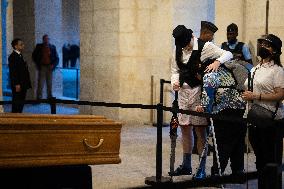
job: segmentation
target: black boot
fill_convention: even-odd
[[[173,173],[169,173],[170,176],[174,176],[187,175],[191,175],[192,173],[192,168],[188,168],[183,165],[180,165]]]
[[[198,168],[196,173],[193,177],[193,179],[202,179],[206,178],[206,172],[205,168],[206,164],[206,156],[201,158],[200,159],[200,164],[199,168]]]
[[[183,161],[182,165],[179,166],[173,173],[169,173],[170,176],[188,175],[191,175],[192,174],[191,159],[191,154],[187,153],[184,153],[183,157]]]

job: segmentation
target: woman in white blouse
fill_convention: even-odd
[[[276,163],[281,166],[282,162],[283,143],[282,139],[276,127],[280,127],[284,117],[284,110],[282,102],[284,98],[284,70],[280,61],[282,42],[279,37],[272,34],[270,34],[263,38],[258,40],[260,45],[259,54],[261,60],[258,65],[253,68],[251,72],[253,88],[253,91],[245,91],[242,95],[243,99],[250,103],[246,112],[248,112],[251,106],[252,102],[272,111],[272,112],[276,112],[275,122],[271,122],[268,126],[266,122],[260,127],[253,126],[249,128],[249,138],[253,148],[256,158],[256,168],[260,176],[258,182],[260,189],[265,187],[264,179],[260,178],[267,163]]]

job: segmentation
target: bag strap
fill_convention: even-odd
[[[253,91],[253,82],[255,75],[256,70],[260,68],[259,67],[255,69],[253,73],[251,78],[250,79],[250,75],[249,73],[248,84],[248,88],[252,93]],[[275,118],[280,105],[280,103],[281,102],[277,101],[276,106],[276,108],[273,114],[273,120]],[[251,79],[251,83],[250,81]]]
[[[251,75],[249,72],[248,77],[248,90],[252,92],[253,92],[253,82],[255,75],[256,72],[258,68],[256,68],[253,73],[251,77]]]

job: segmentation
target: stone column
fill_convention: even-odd
[[[201,1],[195,0],[188,2],[190,1],[184,0],[181,0],[177,1],[173,1],[174,3],[174,12],[173,21],[174,27],[180,24],[192,29],[196,37],[199,37],[200,31],[200,24],[202,20],[209,21],[213,23],[215,23],[215,17],[214,19],[215,13],[215,0],[209,0]]]
[[[1,51],[3,48],[3,54],[1,54],[1,56],[2,64],[0,65],[1,69],[0,68],[1,74],[1,80],[2,86],[0,90],[1,94],[3,94],[0,99],[3,100],[8,100],[12,99],[10,97],[6,98],[3,98],[3,96],[7,96],[11,95],[10,84],[8,66],[8,59],[9,55],[12,51],[11,42],[13,38],[13,1],[11,0],[3,0],[1,3],[1,14],[5,17],[1,18],[1,23],[2,29],[1,27],[1,32],[3,31],[3,33],[1,33],[1,41],[2,46]],[[3,111],[2,106],[1,107],[1,111]]]
[[[73,1],[67,0],[62,0],[62,43],[66,43],[75,44],[79,45],[80,38],[80,34],[79,13],[79,0],[71,0]]]
[[[2,63],[3,65],[2,60],[2,48],[0,48],[0,74],[1,72],[0,82],[2,83],[2,87],[0,88],[0,92],[1,92],[0,94],[3,94],[2,91],[3,86],[2,79]],[[0,40],[1,47],[3,46],[2,39],[2,28],[3,30],[2,23],[1,21],[0,37],[1,35]],[[2,21],[2,3],[0,3],[0,11],[1,9],[0,20]],[[1,106],[0,110],[1,109],[0,113],[1,112],[3,112],[3,107]],[[3,95],[0,96],[2,97],[1,100],[3,100]]]
[[[119,53],[119,0],[106,1],[94,0],[85,0],[80,2],[80,41],[81,39],[80,48],[81,75],[80,82],[80,100],[115,102],[119,102],[120,98],[119,87],[120,83],[119,74],[120,70]],[[92,108],[84,106],[85,107],[80,107],[81,113],[88,113],[105,115],[110,118],[118,119],[119,115],[119,109],[117,108],[94,107]]]
[[[265,17],[266,5],[266,1],[259,1],[255,0],[249,1],[250,0],[245,0],[246,12],[245,16],[246,20],[246,29],[245,34],[246,32],[246,38],[245,40],[251,45],[253,52],[255,56],[257,51],[256,44],[257,40],[261,35],[265,34]],[[268,33],[272,33],[276,35],[281,38],[282,41],[284,41],[284,23],[283,18],[284,14],[283,9],[284,11],[284,1],[278,0],[270,0],[269,9],[269,18]],[[284,60],[284,56],[282,54],[281,58],[282,64]],[[282,50],[283,52],[283,47]]]
[[[35,83],[36,72],[35,71],[35,64],[33,63],[31,55],[34,47],[35,39],[35,27],[34,6],[34,0],[28,0],[23,3],[23,1],[19,0],[14,0],[13,3],[13,22],[14,38],[20,38],[24,41],[25,47],[23,54],[24,57],[28,64],[33,87],[32,90],[29,90],[27,96],[28,99],[32,99],[34,97]]]
[[[219,45],[225,41],[227,41],[226,33],[227,26],[232,23],[234,23],[238,25],[239,34],[237,38],[241,41],[244,41],[244,35],[243,31],[245,30],[244,22],[245,6],[244,0],[230,0],[228,1],[216,0],[216,6],[215,4],[216,10],[216,16],[215,21],[216,19],[216,26],[220,29],[216,32],[214,42]],[[231,16],[228,16],[228,12],[229,14]]]
[[[147,104],[151,104],[151,76],[154,76],[154,104],[159,103],[159,95],[160,79],[170,80],[170,64],[174,45],[171,33],[177,23],[187,25],[187,22],[198,34],[200,27],[200,21],[211,19],[212,10],[209,10],[209,6],[212,5],[212,0],[200,4],[200,0],[190,4],[186,0],[182,1],[162,0],[126,0],[108,1],[88,0],[86,1],[80,1],[80,11],[81,65],[81,100]],[[93,110],[86,108],[81,108],[81,113],[85,113],[102,114],[110,118],[143,123],[148,123],[150,120],[150,110],[107,108],[95,107]],[[165,105],[171,105],[171,100],[170,85],[165,85]],[[199,15],[198,19],[194,20],[190,18],[192,10],[202,7],[205,11],[195,12],[194,16]]]
[[[170,0],[165,1],[155,0],[146,0],[144,1],[120,1],[120,69],[120,101],[123,103],[128,103],[151,104],[151,98],[154,98],[154,104],[159,103],[160,79],[164,79],[169,80],[170,76],[170,60],[172,53],[171,34],[173,19],[173,2]],[[120,109],[120,119],[130,121],[141,123],[149,123],[151,120],[150,110],[132,109]],[[170,99],[171,94],[169,90],[169,85],[165,84],[164,97],[165,105],[170,105],[166,102]],[[153,76],[154,80],[153,86],[151,86],[151,76]],[[154,122],[156,122],[156,112],[154,109]],[[151,97],[151,88],[153,88],[153,97]],[[165,112],[165,121],[167,115]]]

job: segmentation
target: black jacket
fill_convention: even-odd
[[[30,88],[31,88],[31,84],[29,72],[27,63],[26,63],[21,55],[14,51],[10,54],[10,55],[8,59],[9,63],[9,71],[10,79],[12,90],[15,90],[15,85],[20,85],[22,90],[26,90]]]
[[[40,69],[41,64],[42,52],[43,44],[41,43],[42,44],[37,44],[35,49],[34,50],[32,54],[32,58],[34,62],[35,62],[38,69]],[[54,45],[50,44],[49,43],[50,53],[51,51],[50,56],[51,63],[53,66],[53,70],[58,65],[59,61],[59,60],[56,48]]]

